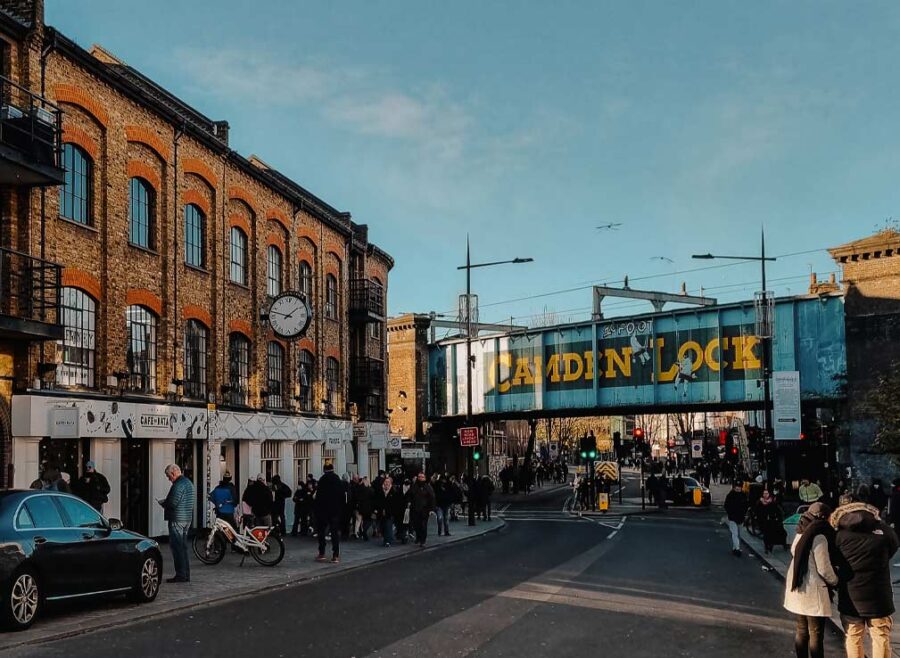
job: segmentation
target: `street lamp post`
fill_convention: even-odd
[[[776,261],[776,257],[766,257],[764,230],[761,230],[761,250],[759,256],[732,256],[714,255],[710,253],[693,255],[693,259],[724,259],[748,261],[758,261],[761,265],[761,279],[762,293],[761,297],[763,325],[767,330],[762,338],[762,348],[761,363],[763,379],[765,439],[763,453],[763,470],[768,478],[768,449],[770,445],[769,435],[772,430],[772,412],[769,365],[771,361],[771,334],[769,330],[771,319],[769,315],[766,273],[766,261]]]
[[[466,360],[467,366],[466,389],[466,425],[470,427],[472,420],[472,376],[474,363],[471,354],[472,333],[471,282],[471,269],[507,264],[518,264],[532,262],[533,258],[517,258],[509,260],[471,264],[469,238],[467,233],[467,243],[466,264],[457,268],[459,270],[466,269]],[[468,526],[475,526],[475,511],[472,502],[472,489],[474,485],[474,448],[470,446],[467,450],[467,467],[469,483]]]

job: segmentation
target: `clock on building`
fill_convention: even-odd
[[[269,323],[274,333],[279,337],[285,339],[296,339],[304,334],[311,320],[312,312],[304,295],[296,292],[284,292],[276,297],[271,303],[268,314]]]

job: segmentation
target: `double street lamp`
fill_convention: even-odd
[[[466,361],[467,365],[466,388],[466,425],[470,427],[472,420],[472,378],[474,363],[471,353],[472,335],[471,275],[471,269],[482,268],[507,264],[520,264],[532,262],[533,258],[515,258],[510,260],[496,261],[475,264],[471,263],[469,238],[467,234],[466,264],[457,268],[459,270],[466,270],[466,299],[465,303],[466,315],[465,321],[466,327]],[[468,526],[475,526],[475,511],[472,502],[471,492],[474,485],[474,448],[470,446],[467,450],[467,467],[470,491],[468,507]]]
[[[710,253],[693,255],[692,258],[708,260],[717,259],[724,259],[761,262],[761,285],[762,289],[759,302],[761,313],[758,318],[763,329],[761,338],[762,344],[761,366],[764,392],[764,421],[765,427],[763,457],[763,471],[768,477],[768,450],[770,446],[769,435],[772,431],[772,412],[769,364],[771,360],[771,319],[769,315],[769,294],[767,290],[766,275],[766,261],[775,261],[776,257],[766,257],[765,252],[765,238],[763,229],[761,233],[761,245],[760,256],[750,256],[714,255]]]

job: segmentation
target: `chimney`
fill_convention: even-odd
[[[229,122],[222,120],[224,121],[213,121],[213,135],[226,146],[228,146],[229,138]]]
[[[815,272],[811,272],[810,275],[810,285],[811,287],[816,285],[818,281],[817,280],[817,275]]]
[[[829,283],[832,285],[837,286],[836,279],[836,273],[832,272],[829,277]]]

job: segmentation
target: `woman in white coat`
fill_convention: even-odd
[[[827,520],[832,511],[826,504],[816,502],[800,518],[791,549],[793,558],[787,573],[784,608],[796,615],[795,651],[798,658],[822,658],[824,654],[823,638],[826,619],[831,616],[831,600],[829,589],[837,586],[838,580],[831,563],[829,547],[833,545],[834,532]]]

